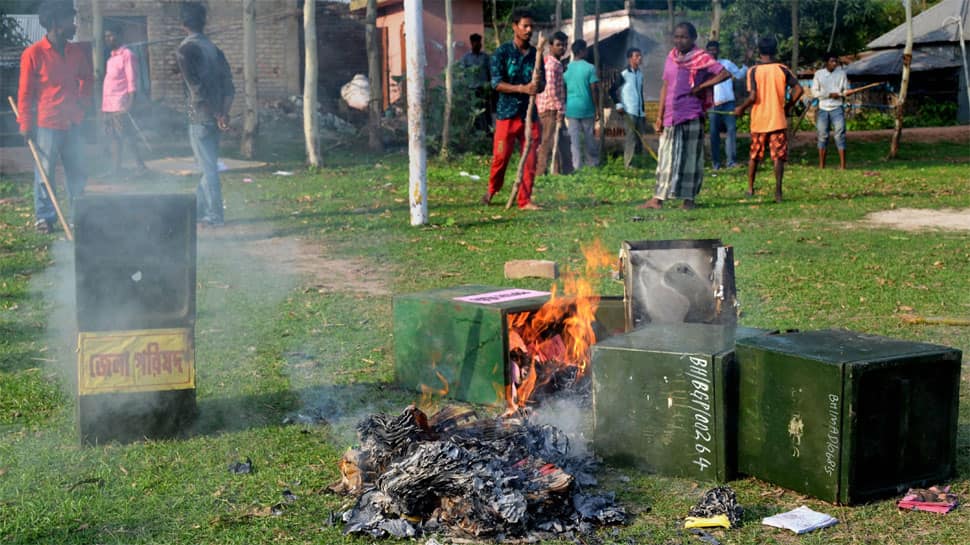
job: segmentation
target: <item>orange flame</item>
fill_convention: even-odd
[[[515,364],[510,371],[510,383],[506,393],[507,412],[510,414],[525,406],[537,389],[568,368],[574,368],[575,378],[583,377],[588,367],[591,345],[597,341],[592,325],[601,299],[594,292],[593,281],[603,268],[613,263],[612,257],[598,240],[582,249],[586,261],[583,273],[566,269],[563,275],[561,297],[557,285],[552,286],[549,301],[537,310],[509,315],[509,348],[523,368]]]
[[[434,372],[441,384],[441,388],[435,388],[424,384],[420,384],[421,394],[418,404],[418,408],[427,414],[432,414],[438,411],[438,400],[447,396],[449,389],[449,385],[447,379],[439,372],[436,369]]]

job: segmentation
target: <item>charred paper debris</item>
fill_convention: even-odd
[[[331,490],[358,498],[352,508],[342,515],[346,533],[358,533],[376,537],[413,537],[427,534],[505,541],[590,533],[596,526],[622,523],[627,519],[624,509],[616,504],[612,495],[592,494],[588,490],[595,485],[593,458],[571,456],[567,436],[555,426],[533,424],[526,418],[479,418],[473,410],[450,405],[430,417],[412,405],[397,416],[378,414],[367,417],[357,426],[360,448],[349,450],[340,462],[342,478]]]

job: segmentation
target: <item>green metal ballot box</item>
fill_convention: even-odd
[[[748,338],[738,341],[739,382],[739,471],[832,503],[852,504],[903,492],[909,487],[936,484],[954,474],[955,462],[961,351],[943,346],[898,340],[842,330],[827,330]]]
[[[519,313],[538,310],[549,298],[549,292],[475,285],[468,285],[395,296],[393,304],[393,325],[396,380],[401,386],[418,391],[432,392],[445,397],[469,402],[494,405],[504,403],[509,381],[509,316]],[[601,298],[593,327],[598,339],[623,331],[625,319],[622,298]]]
[[[726,325],[686,323],[667,324],[657,323],[604,340],[594,346],[591,366],[593,375],[594,450],[606,460],[622,465],[630,465],[667,475],[722,482],[732,479],[736,471],[736,442],[737,372],[734,349],[736,339],[767,334],[765,330]]]

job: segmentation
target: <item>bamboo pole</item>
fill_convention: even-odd
[[[305,142],[308,164],[314,167],[321,166],[320,152],[319,131],[317,119],[317,94],[318,72],[316,20],[315,0],[307,0],[304,4],[305,69],[303,96],[303,119]]]
[[[244,84],[245,102],[243,128],[240,151],[243,156],[249,159],[253,158],[255,151],[255,140],[258,122],[257,72],[256,67],[256,32],[255,28],[256,8],[256,0],[244,0],[243,11],[243,42],[244,64]]]
[[[517,170],[515,181],[511,189],[511,192],[505,208],[509,209],[515,201],[517,196],[518,190],[522,182],[526,160],[532,148],[535,144],[532,137],[532,113],[535,103],[535,95],[530,95],[526,111],[525,128],[525,142]],[[532,83],[538,83],[540,75],[540,70],[544,69],[543,65],[545,38],[540,32],[538,37]]]
[[[423,22],[423,0],[404,0],[407,64],[407,107],[409,171],[409,195],[410,223],[414,226],[427,224],[428,219],[427,178],[427,152],[425,140],[424,109],[423,105],[424,95],[424,74],[426,63]]]
[[[444,0],[445,8],[446,40],[445,94],[440,154],[440,158],[447,159],[449,155],[450,134],[451,124],[451,117],[453,105],[453,77],[454,49],[452,0]]]
[[[40,173],[42,180],[60,223],[64,230],[68,241],[73,241],[74,239],[72,231],[69,225],[65,219],[55,195],[53,187],[43,166],[40,156],[32,139],[28,137],[27,143],[33,157],[36,167]],[[12,96],[8,96],[8,101],[15,116],[19,118],[19,112],[16,104]]]

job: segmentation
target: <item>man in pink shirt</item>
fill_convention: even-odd
[[[113,174],[121,173],[122,151],[127,141],[137,166],[136,174],[146,171],[146,166],[138,151],[137,141],[130,113],[137,87],[137,75],[134,55],[127,47],[122,46],[120,28],[116,25],[111,25],[104,31],[104,42],[111,52],[105,68],[105,77],[103,86],[102,109],[105,125],[105,132],[111,140],[111,150],[113,163]]]

